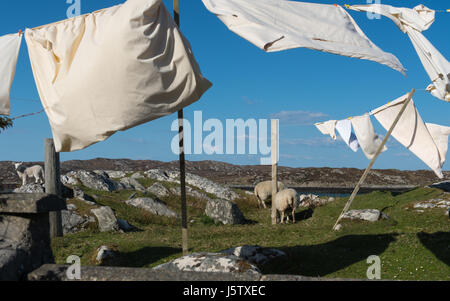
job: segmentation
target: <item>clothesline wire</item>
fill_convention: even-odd
[[[433,10],[434,12],[441,13],[450,13],[450,9],[446,9],[442,10]],[[352,5],[344,4],[344,8],[349,9],[351,9]],[[335,5],[337,5],[336,3]]]

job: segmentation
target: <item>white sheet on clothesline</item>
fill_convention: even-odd
[[[384,52],[372,42],[368,38],[345,9],[339,6],[283,0],[202,0],[207,9],[214,14],[232,31],[265,51],[270,52],[302,47],[350,57],[374,61],[388,66],[403,73],[405,69],[400,62],[394,55]]]
[[[369,5],[354,5],[349,8],[355,10],[369,12],[379,14],[387,17],[394,21],[397,26],[405,33],[407,33],[424,67],[432,82],[426,89],[434,96],[445,101],[450,102],[450,64],[447,60],[430,42],[421,32],[426,30],[432,25],[435,20],[435,11],[428,8],[423,5],[417,5],[414,9],[406,8],[399,8],[388,5],[375,4]]]
[[[14,77],[16,69],[18,57],[22,39],[22,35],[16,33],[5,35],[0,37],[0,58],[1,56],[0,65],[0,115],[10,115],[10,91],[11,87]]]
[[[211,83],[201,75],[200,69],[194,57],[189,43],[181,33],[161,0],[129,0],[121,5],[108,8],[89,14],[32,29],[26,29],[26,38],[34,75],[42,102],[50,121],[57,152],[68,152],[82,149],[106,139],[118,131],[122,131],[175,112],[199,100],[203,93],[211,87]]]

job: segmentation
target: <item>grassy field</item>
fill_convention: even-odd
[[[244,225],[218,225],[204,215],[205,201],[197,200],[188,197],[189,231],[189,240],[190,252],[216,252],[232,247],[244,245],[256,245],[283,250],[289,255],[259,267],[264,274],[295,274],[309,276],[352,278],[362,279],[366,277],[366,272],[369,265],[366,261],[370,255],[377,255],[381,258],[382,270],[382,279],[421,280],[450,280],[450,222],[443,209],[426,209],[422,214],[411,208],[414,203],[435,198],[450,199],[450,195],[436,189],[421,188],[406,193],[395,195],[389,192],[376,192],[357,197],[350,209],[379,209],[391,218],[374,223],[351,221],[344,221],[342,230],[338,232],[330,231],[347,199],[339,198],[334,202],[314,210],[302,208],[297,211],[297,222],[293,224],[272,226],[269,209],[258,209],[256,199],[239,191],[242,197],[237,203],[249,222]],[[109,265],[150,268],[182,256],[181,247],[181,228],[178,220],[155,216],[142,210],[128,206],[124,202],[132,192],[104,193],[83,188],[87,193],[98,196],[98,203],[113,208],[118,218],[125,219],[140,230],[128,233],[101,233],[93,227],[84,232],[65,236],[51,241],[57,263],[64,264],[67,257],[71,255],[77,255],[81,257],[83,265],[95,265],[95,250],[102,245],[106,245],[118,252],[117,258]],[[179,198],[169,197],[164,200],[170,208],[180,212]],[[89,212],[90,207],[79,201],[71,200],[78,206],[80,211]]]

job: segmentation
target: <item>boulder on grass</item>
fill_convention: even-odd
[[[133,198],[135,199],[128,200],[127,199],[126,204],[138,208],[140,208],[149,212],[156,215],[170,217],[178,217],[178,215],[173,211],[169,209],[165,203],[160,200],[156,199],[157,200],[150,198]]]
[[[98,221],[98,225],[100,232],[106,232],[115,231],[119,230],[119,226],[117,222],[117,219],[113,211],[110,207],[106,206],[95,209],[91,209],[91,211],[96,217]]]
[[[160,265],[154,268],[156,270],[163,270],[173,272],[185,271],[202,272],[231,273],[246,273],[256,275],[260,275],[261,273],[257,267],[250,263],[236,256],[217,253],[194,253],[189,255],[176,259],[168,263]]]
[[[275,249],[271,249],[263,248],[259,246],[253,246],[246,245],[242,246],[228,249],[220,252],[222,253],[236,256],[244,260],[254,264],[264,264],[273,259],[282,256],[286,256],[285,252]]]
[[[220,222],[224,224],[243,224],[247,221],[239,208],[236,203],[226,200],[216,199],[208,201],[207,206],[206,204],[205,214],[216,221]]]

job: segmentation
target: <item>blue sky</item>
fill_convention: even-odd
[[[231,118],[260,119],[275,117],[280,118],[280,165],[296,167],[350,167],[363,168],[369,163],[361,151],[354,153],[342,142],[333,142],[315,129],[312,122],[330,119],[342,119],[350,116],[362,114],[402,95],[414,88],[424,89],[430,82],[408,38],[389,19],[369,20],[364,13],[350,11],[358,24],[372,41],[385,51],[395,54],[408,70],[406,78],[398,72],[377,63],[333,55],[305,49],[297,49],[274,53],[266,53],[229,31],[220,20],[207,11],[200,0],[181,0],[181,30],[190,41],[203,73],[214,85],[198,102],[185,109],[185,118],[193,120],[194,111],[202,110],[204,119],[215,118],[224,121]],[[147,159],[166,161],[177,160],[177,156],[172,153],[170,143],[175,134],[169,127],[175,118],[175,114],[124,132],[118,133],[106,141],[77,152],[61,154],[62,160],[89,159],[98,157],[115,158]],[[0,134],[0,160],[23,161],[43,161],[43,138],[52,137],[46,114],[36,116],[17,120],[14,127]],[[68,5],[65,0],[15,1],[1,1],[0,34],[7,34],[65,19]],[[12,117],[42,110],[30,65],[25,40],[22,47],[12,90]],[[374,168],[417,169],[427,169],[426,165],[395,141],[389,141],[390,149],[379,158]],[[449,104],[435,98],[423,91],[418,91],[414,99],[424,121],[450,126]],[[424,35],[448,58],[450,54],[450,38],[447,31],[450,26],[450,13],[438,13],[436,22]],[[187,160],[216,160],[239,164],[259,164],[259,156],[239,155],[188,155]],[[450,8],[448,1],[434,0],[413,1],[409,0],[383,0],[383,4],[411,7],[421,3],[436,10]],[[87,13],[103,8],[122,3],[122,0],[81,0],[82,13]],[[366,1],[310,0],[309,2],[333,4],[365,4]],[[373,119],[376,130],[381,134],[385,134],[385,130]],[[163,0],[167,7],[172,11],[172,0]]]

